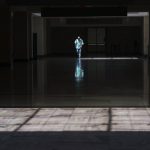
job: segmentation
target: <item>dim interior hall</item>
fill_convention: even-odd
[[[42,0],[32,1],[24,0],[4,0],[0,2],[0,40],[1,38],[0,50],[0,149],[4,150],[15,149],[19,146],[21,150],[26,149],[50,149],[54,150],[61,149],[79,149],[96,150],[100,148],[104,150],[107,149],[124,150],[122,149],[150,150],[149,140],[150,135],[150,111],[149,107],[150,103],[149,90],[149,61],[150,25],[149,21],[150,3],[146,0],[129,1],[127,0],[102,0],[74,1],[64,0],[63,2],[59,0],[54,1]],[[79,48],[80,54],[79,56],[76,49],[75,40],[79,37],[82,39],[84,44]],[[122,147],[119,146],[122,142]]]

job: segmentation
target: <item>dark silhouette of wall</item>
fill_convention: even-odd
[[[50,48],[48,52],[50,54],[63,55],[67,55],[74,56],[77,54],[75,53],[74,40],[78,37],[76,36],[80,36],[85,42],[86,40],[86,29],[81,27],[53,27],[51,30],[51,34],[50,32],[51,38],[51,44]]]
[[[13,31],[14,33],[13,38],[13,42],[14,58],[16,60],[28,60],[32,54],[31,47],[31,15],[29,15],[29,13],[25,11],[19,11],[14,13],[14,18]]]
[[[106,30],[105,44],[105,48],[103,52],[103,55],[110,56],[139,56],[143,55],[143,44],[142,39],[143,41],[142,31],[143,31],[141,26],[114,26],[116,27],[111,26],[109,27],[104,27]],[[83,52],[84,56],[89,55],[90,52],[87,47],[88,43],[87,44],[88,32],[88,27],[51,27],[51,29],[48,33],[50,37],[49,38],[50,43],[48,43],[49,50],[48,51],[49,54],[64,55],[69,56],[67,55],[75,56],[75,52],[74,41],[75,39],[78,35],[82,37],[85,42],[85,44],[83,48]],[[100,49],[94,54],[97,55],[101,55],[97,53],[97,52],[101,53]]]
[[[110,56],[141,56],[143,54],[142,43],[142,29],[139,25],[139,27],[135,26],[125,26],[123,27],[109,27],[107,30],[106,47],[107,55]]]
[[[6,63],[10,64],[11,58],[10,59],[11,53],[11,39],[10,41],[11,37],[11,15],[9,7],[8,7],[4,5],[3,5],[1,6],[0,7],[0,17],[1,21],[0,26],[0,42],[1,40],[0,49],[0,63]]]

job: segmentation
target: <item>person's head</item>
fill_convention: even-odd
[[[78,36],[78,39],[80,39],[80,36]]]

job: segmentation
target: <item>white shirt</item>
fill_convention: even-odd
[[[84,46],[84,43],[82,39],[81,38],[77,38],[74,43],[75,43],[76,50],[77,49],[81,49],[82,47],[83,44]]]

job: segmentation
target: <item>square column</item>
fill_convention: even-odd
[[[1,5],[0,8],[0,21],[1,19],[0,28],[0,44],[1,42],[0,47],[0,64],[11,64],[11,56],[12,58],[11,53],[11,11],[9,7],[4,5]]]
[[[144,16],[143,19],[144,19],[143,24],[144,22],[143,29],[144,27],[143,32],[143,36],[144,34],[143,39],[144,44],[143,42],[144,53],[144,56],[148,56],[149,48],[149,32],[150,34],[149,29],[149,16]]]
[[[18,12],[14,12],[13,21],[13,48],[14,56],[14,60],[28,60],[30,59],[31,51],[31,14],[29,12],[25,11],[16,11]]]

